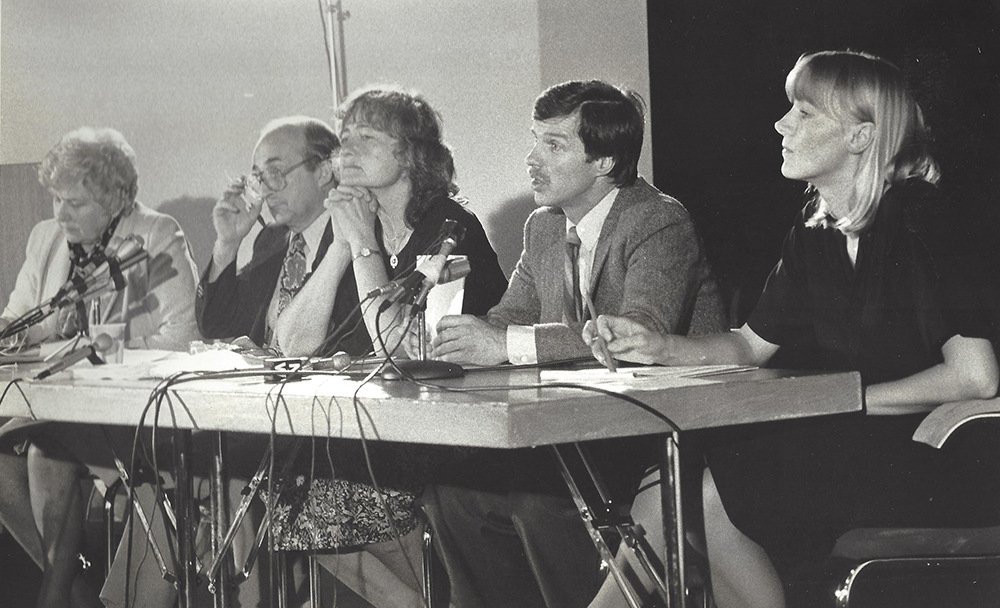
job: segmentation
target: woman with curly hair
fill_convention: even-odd
[[[465,284],[464,314],[483,315],[498,302],[508,284],[481,223],[456,195],[454,161],[449,147],[443,142],[440,116],[420,94],[395,87],[381,86],[362,89],[348,98],[336,112],[340,125],[340,185],[329,193],[325,204],[331,212],[334,240],[330,252],[302,290],[307,296],[287,308],[275,330],[287,354],[304,354],[329,350],[336,345],[323,344],[325,328],[319,326],[337,298],[351,298],[355,304],[373,290],[412,271],[418,255],[436,252],[442,224],[450,218],[465,228],[465,235],[452,253],[468,256],[471,268]],[[363,309],[365,327],[357,327],[374,339],[377,353],[383,344],[391,348],[401,340],[402,323],[391,324],[403,317],[399,304],[391,304],[382,313],[381,344],[376,335],[376,320],[381,299]],[[349,319],[340,319],[348,325],[335,335],[343,336],[353,329]]]
[[[335,310],[344,310],[342,297],[357,306],[372,291],[413,271],[418,255],[438,251],[442,223],[451,219],[466,229],[453,254],[468,256],[471,271],[466,280],[463,313],[483,315],[500,300],[508,284],[481,223],[458,197],[452,153],[442,139],[441,117],[419,93],[383,86],[360,90],[347,99],[337,112],[340,128],[339,186],[330,192],[325,203],[331,214],[334,238],[326,257],[279,319],[275,332],[285,354],[294,355],[333,351],[337,345],[326,343],[326,321]],[[419,590],[420,531],[414,501],[436,464],[456,457],[448,448],[375,442],[364,452],[358,442],[330,439],[329,450],[315,449],[310,463],[300,462],[294,486],[284,496],[276,514],[275,535],[283,547],[298,549],[341,549],[335,554],[319,555],[320,563],[375,606],[422,606]],[[366,332],[374,341],[374,352],[392,351],[402,340],[406,314],[401,305],[394,302],[378,313],[383,297],[362,307],[363,326],[353,315],[337,320],[344,328],[331,334],[353,356],[358,344],[372,344],[372,340],[345,339],[350,332]],[[373,474],[381,492],[370,482]]]
[[[104,322],[125,324],[126,346],[136,349],[186,350],[190,341],[200,338],[194,314],[196,268],[181,228],[173,218],[153,210],[135,200],[139,186],[134,151],[118,130],[83,127],[65,134],[39,165],[38,180],[52,197],[53,218],[37,223],[28,238],[25,260],[7,304],[0,315],[0,330],[54,297],[68,281],[81,281],[107,260],[107,250],[117,248],[125,238],[141,239],[149,258],[123,271],[128,289],[106,293],[91,300],[103,311]],[[78,458],[75,446],[105,446],[106,430],[88,425],[14,418],[0,428],[0,519],[44,572],[36,606],[101,606],[98,596],[81,575],[77,557],[82,547],[85,504],[79,480],[96,474],[109,485],[118,477],[114,468],[95,466],[89,458]],[[88,312],[82,303],[64,308],[9,338],[6,346],[29,346],[88,334]],[[132,434],[126,427],[114,427],[112,433]]]

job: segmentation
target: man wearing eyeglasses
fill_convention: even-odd
[[[333,130],[321,120],[298,116],[278,119],[264,127],[254,150],[252,174],[237,180],[225,191],[213,210],[213,222],[217,235],[210,264],[199,285],[196,308],[200,330],[206,338],[227,338],[246,335],[258,346],[281,351],[273,332],[278,317],[322,260],[333,239],[332,226],[323,202],[329,191],[337,185],[332,157],[339,148],[339,141]],[[260,217],[265,203],[273,220],[254,240],[252,260],[237,272],[236,260],[241,244]],[[335,310],[330,318],[343,318],[345,312]],[[336,299],[348,303],[349,297]]]

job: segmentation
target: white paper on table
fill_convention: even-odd
[[[93,366],[88,363],[80,363],[71,368],[74,378],[90,380],[113,379],[166,378],[178,372],[207,371],[223,371],[258,368],[261,364],[253,364],[237,353],[226,351],[211,351],[192,355],[182,352],[151,350],[125,349],[124,363]]]
[[[426,303],[425,322],[430,338],[433,339],[436,335],[437,324],[443,316],[451,314],[461,314],[464,300],[464,285],[465,277],[442,284],[437,284],[429,291]],[[426,261],[431,256],[421,255],[416,257],[418,266]],[[460,258],[465,256],[449,255],[448,260]]]

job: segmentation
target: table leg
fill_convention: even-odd
[[[224,432],[216,432],[216,439],[210,483],[211,493],[212,531],[212,554],[218,559],[224,559],[215,577],[211,582],[215,585],[214,602],[215,608],[226,608],[229,604],[231,569],[229,562],[223,552],[228,546],[223,546],[227,539],[229,505],[228,500],[228,478],[225,466],[226,444],[226,436]]]
[[[193,514],[193,488],[191,476],[191,430],[178,430],[176,437],[176,473],[178,556],[181,570],[178,575],[178,598],[180,608],[194,608],[194,589],[196,585],[196,568],[192,526],[195,521]]]
[[[558,445],[552,446],[561,473],[590,536],[603,562],[616,582],[630,608],[640,608],[642,601],[618,564],[611,550],[601,533],[601,525],[597,523],[594,510],[586,501]]]
[[[665,547],[664,563],[668,588],[667,608],[685,608],[685,575],[684,552],[685,535],[681,503],[679,435],[676,431],[665,436],[661,468],[661,485],[663,528]]]

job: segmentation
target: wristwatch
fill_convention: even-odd
[[[357,254],[353,255],[352,262],[364,257],[375,255],[379,252],[378,251],[368,247],[362,247]]]

